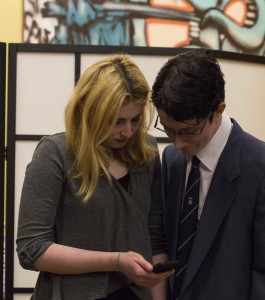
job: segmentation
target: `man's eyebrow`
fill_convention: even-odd
[[[196,124],[192,125],[191,123],[190,126],[191,127],[188,127],[180,129],[182,131],[193,129],[196,129],[197,128],[199,124],[198,125]]]
[[[184,131],[189,130],[195,128],[196,128],[197,124],[190,124],[190,127],[185,127],[178,130],[179,131]],[[175,130],[165,125],[161,122],[160,123],[161,125],[166,128],[170,130],[175,131]]]

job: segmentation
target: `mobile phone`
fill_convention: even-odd
[[[164,272],[170,270],[174,269],[176,272],[177,267],[179,263],[179,261],[177,260],[170,260],[172,261],[167,261],[160,263],[155,264],[153,267],[153,272],[156,273]]]

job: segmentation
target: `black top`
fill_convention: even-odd
[[[125,190],[128,191],[128,187],[130,178],[129,173],[128,173],[122,177],[118,179],[118,181]]]

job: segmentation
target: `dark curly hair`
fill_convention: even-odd
[[[217,60],[213,56],[211,50],[201,49],[191,50],[177,55],[166,62],[159,72],[152,87],[152,101],[157,109],[161,109],[177,121],[206,118],[210,113],[216,109],[219,103],[224,101],[225,97],[225,92],[224,88],[225,84],[224,76]]]

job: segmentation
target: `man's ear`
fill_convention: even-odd
[[[222,114],[224,111],[226,107],[226,103],[224,101],[220,103],[219,103],[215,111],[216,115],[217,114],[223,115]]]

